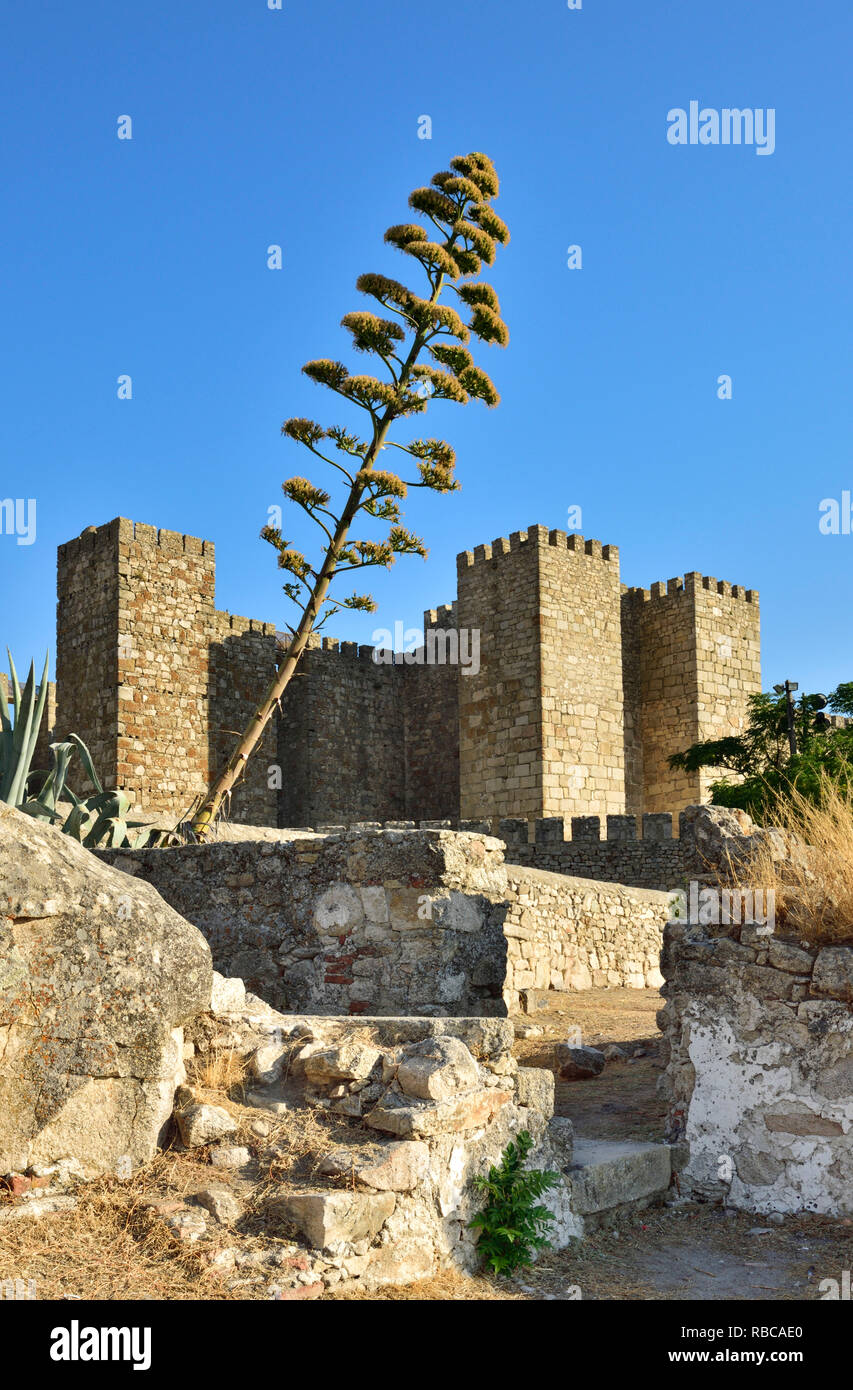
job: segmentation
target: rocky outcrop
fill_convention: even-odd
[[[60,832],[4,805],[0,807],[0,1174],[75,1158],[85,1176],[114,1171],[126,1174],[151,1159],[171,1113],[176,1085],[183,1079],[181,1026],[209,1004],[212,972],[209,948],[200,933],[166,904],[151,886],[120,873]]]

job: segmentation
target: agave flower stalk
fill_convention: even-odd
[[[370,594],[358,593],[332,602],[329,587],[342,574],[371,567],[390,567],[401,554],[427,555],[422,540],[402,527],[400,503],[411,487],[447,492],[456,490],[454,450],[445,441],[428,437],[403,444],[387,439],[395,420],[425,411],[430,400],[449,400],[463,404],[478,398],[490,406],[498,405],[498,392],[465,346],[472,337],[505,347],[509,336],[494,288],[477,278],[483,264],[493,264],[498,243],[507,244],[510,233],[491,205],[498,192],[498,179],[491,161],[482,153],[452,158],[451,167],[411,194],[408,205],[431,225],[402,224],[389,227],[384,240],[420,263],[428,284],[426,295],[419,295],[400,282],[379,274],[362,274],[356,288],[378,302],[391,318],[360,311],[346,314],[341,323],[352,335],[354,351],[371,354],[385,366],[385,378],[352,373],[342,362],[322,359],[306,363],[303,372],[359,408],[368,416],[363,438],[341,426],[326,428],[307,418],[285,420],[281,431],[330,466],[348,489],[340,512],[330,509],[331,494],[304,477],[291,477],[282,485],[286,501],[302,509],[323,532],[322,557],[316,567],[283,537],[279,528],[266,526],[260,534],[276,549],[278,566],[290,576],[283,588],[300,612],[271,681],[226,764],[191,815],[192,832],[203,841],[277,708],[311,635],[342,608],[373,612],[377,608]],[[409,480],[376,466],[381,452],[392,446],[415,461],[417,477]],[[352,539],[349,532],[359,515],[391,523],[384,540]],[[455,293],[460,309],[439,301],[446,287]],[[335,458],[318,447],[326,440],[338,452]]]

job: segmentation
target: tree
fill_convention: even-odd
[[[466,345],[472,337],[505,347],[509,336],[494,288],[475,276],[495,259],[497,245],[509,242],[509,231],[492,206],[500,185],[489,157],[476,152],[450,160],[451,170],[437,173],[429,185],[411,193],[408,205],[432,225],[432,233],[419,224],[398,224],[386,230],[385,241],[420,263],[430,288],[425,298],[383,274],[364,274],[356,282],[358,290],[378,301],[393,319],[361,311],[346,314],[341,323],[351,333],[355,352],[372,354],[384,365],[386,378],[351,373],[342,362],[324,359],[307,362],[302,372],[361,409],[368,419],[364,438],[340,424],[327,428],[305,417],[285,420],[281,432],[321,459],[344,483],[340,511],[332,510],[330,493],[303,476],[289,478],[282,486],[285,499],[306,513],[322,532],[320,561],[315,566],[271,525],[260,533],[276,550],[278,566],[290,576],[282,588],[301,614],[281,655],[276,673],[224,768],[210,786],[191,819],[193,832],[202,841],[259,741],[295,671],[310,634],[342,608],[374,612],[376,607],[370,595],[355,593],[334,602],[327,597],[331,583],[340,574],[378,566],[389,568],[400,554],[427,555],[423,542],[402,526],[400,502],[411,486],[444,493],[456,490],[454,449],[441,439],[423,437],[404,444],[386,438],[394,420],[424,412],[430,399],[466,403],[473,398],[495,407],[500,399],[488,375],[476,365]],[[393,471],[376,468],[378,454],[390,446],[414,459],[418,477],[407,481]],[[391,524],[383,539],[350,538],[350,530],[358,515]],[[454,306],[438,302],[445,287],[454,290],[461,310],[470,315],[466,324]],[[320,450],[324,440],[337,451],[337,459]],[[425,349],[432,361],[419,361]]]
[[[724,776],[710,785],[712,804],[742,808],[759,818],[777,798],[795,789],[810,800],[818,800],[826,777],[839,786],[853,786],[853,727],[831,727],[822,711],[823,697],[805,694],[796,705],[795,718],[798,752],[793,758],[789,750],[786,696],[763,692],[748,697],[749,718],[744,734],[700,742],[669,757],[669,767],[690,772],[709,767],[736,774],[741,780],[734,783]],[[828,698],[827,707],[837,715],[853,715],[853,682],[841,683]]]

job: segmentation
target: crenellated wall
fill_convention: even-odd
[[[407,653],[376,662],[372,648],[315,636],[228,810],[233,820],[278,826],[412,819],[604,816],[675,810],[706,795],[709,777],[671,772],[667,758],[696,741],[741,729],[750,693],[760,688],[757,594],[694,574],[643,590],[622,586],[616,547],[535,525],[458,557],[458,601],[424,614],[425,642],[438,630],[452,643],[464,634],[462,663],[441,644],[426,662]],[[56,733],[78,732],[90,746],[104,782],[126,788],[138,809],[174,819],[185,815],[225,759],[275,672],[281,649],[274,626],[215,609],[215,552],[207,541],[119,518],[59,548]]]
[[[623,639],[637,664],[629,676],[631,724],[641,749],[640,761],[635,763],[634,788],[642,787],[640,803],[645,811],[665,811],[705,799],[715,775],[712,771],[689,773],[668,767],[669,756],[697,742],[740,733],[746,722],[748,695],[761,690],[758,592],[691,572],[684,576],[653,584],[650,589],[625,589],[622,598]]]

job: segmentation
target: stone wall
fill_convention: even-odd
[[[668,1139],[689,1146],[689,1158],[681,1183],[706,1198],[724,1198],[728,1205],[765,1213],[807,1211],[843,1215],[853,1210],[853,946],[806,947],[752,923],[726,927],[701,927],[677,921],[666,926],[662,962],[666,1003],[659,1016],[667,1065],[661,1084],[670,1106]]]
[[[536,525],[458,556],[458,601],[425,614],[425,634],[435,627],[478,634],[480,667],[418,663],[409,652],[388,664],[371,661],[371,648],[315,637],[283,701],[282,715],[268,731],[229,807],[233,820],[272,825],[461,816],[466,819],[671,811],[703,797],[712,774],[689,776],[669,770],[666,759],[697,740],[741,730],[749,694],[759,688],[758,606],[756,593],[693,574],[645,589],[623,589],[617,548]],[[186,813],[225,759],[274,673],[280,652],[274,625],[219,612],[214,606],[215,556],[211,542],[118,518],[59,548],[57,631],[58,734],[77,730],[91,747],[104,782],[126,789],[140,810],[176,818]]]
[[[571,818],[571,839],[565,839],[565,822],[563,817],[538,818],[530,822],[520,819],[509,819],[499,822],[497,832],[505,842],[507,860],[557,873],[666,892],[680,887],[689,875],[703,872],[705,867],[689,823],[679,839],[673,839],[673,816],[649,813],[642,817],[643,838],[637,839],[638,818],[631,816],[607,816],[605,840],[601,838],[601,819],[596,816]],[[680,822],[684,829],[686,812],[681,812]]]
[[[663,923],[667,915],[668,895],[614,884],[606,886],[591,880],[508,865],[507,883],[510,906],[503,930],[507,943],[506,976],[503,996],[510,1012],[520,1010],[523,992],[531,989],[569,992],[601,987],[658,988],[662,983],[659,965]]]
[[[402,819],[412,814],[429,819],[459,814],[458,734],[456,721],[458,668],[447,665],[405,664],[374,661],[374,648],[315,636],[311,640],[282,703],[283,712],[278,729],[278,760],[283,773],[277,823],[282,826]]]
[[[501,926],[506,913],[506,880],[501,843],[486,837],[435,831],[352,831],[337,835],[315,835],[273,842],[222,843],[165,850],[104,853],[116,866],[151,881],[166,900],[200,929],[210,944],[217,970],[244,978],[252,989],[277,1009],[327,1014],[494,1014],[506,1012],[501,997],[506,949]]]
[[[275,841],[224,843],[151,851],[102,851],[108,862],[153,884],[171,906],[199,928],[210,943],[216,969],[245,979],[251,989],[277,1009],[325,1014],[501,1015],[519,1007],[519,993],[526,988],[582,989],[604,984],[657,985],[656,962],[667,903],[666,895],[504,865],[503,843],[485,835],[434,830],[351,830],[333,834],[305,834]]]

